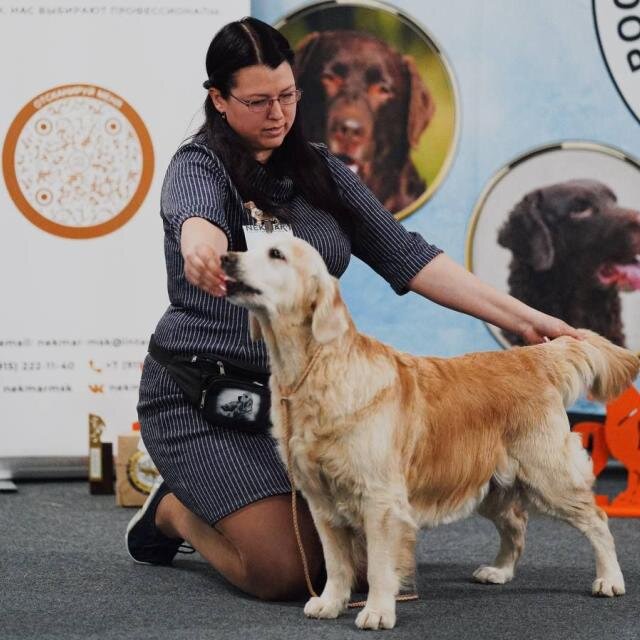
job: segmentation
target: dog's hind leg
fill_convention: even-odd
[[[560,450],[554,455],[547,456],[543,463],[523,466],[526,477],[522,480],[528,485],[527,498],[540,510],[567,522],[583,533],[589,540],[594,550],[596,565],[596,578],[592,586],[593,595],[610,597],[625,594],[624,580],[617,558],[614,540],[609,528],[607,515],[597,506],[592,491],[593,477],[591,462],[581,444],[580,437],[576,434],[564,434],[564,441]]]
[[[547,512],[567,522],[582,532],[589,540],[594,550],[596,562],[596,578],[592,586],[592,591],[594,595],[610,597],[625,594],[624,579],[617,558],[613,537],[609,529],[607,515],[596,505],[591,491],[571,490],[564,495],[550,498],[544,494],[536,504],[540,507],[547,502]]]
[[[500,548],[492,566],[481,565],[473,574],[473,579],[481,583],[498,584],[503,584],[513,579],[515,567],[524,549],[526,528],[528,517],[515,489],[502,489],[498,487],[493,487],[478,509],[479,514],[491,520],[494,524],[500,536]]]

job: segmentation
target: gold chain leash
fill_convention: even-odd
[[[300,378],[293,388],[286,392],[281,388],[281,397],[280,401],[283,412],[284,429],[287,465],[287,472],[291,487],[293,526],[302,563],[306,585],[310,595],[314,597],[319,597],[312,584],[305,552],[299,527],[297,512],[297,495],[294,478],[292,473],[290,439],[291,439],[290,408],[291,397],[296,393],[308,375],[319,354],[321,346],[315,352]],[[396,602],[418,600],[418,593],[395,596]],[[349,602],[347,608],[360,608],[366,606],[366,600],[361,601]]]

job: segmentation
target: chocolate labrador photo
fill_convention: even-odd
[[[598,181],[585,179],[567,181],[537,189],[529,193],[514,207],[498,234],[498,243],[512,252],[508,283],[512,295],[535,308],[560,318],[576,327],[587,328],[599,333],[618,345],[625,346],[625,336],[621,313],[620,291],[640,290],[640,211],[618,205],[615,193],[606,185]],[[510,344],[522,344],[518,336],[503,332]]]
[[[435,104],[417,69],[413,58],[401,54],[380,39],[360,31],[336,30],[309,33],[296,48],[296,82],[304,93],[304,107],[300,112],[306,134],[313,141],[325,142],[330,150],[356,171],[387,209],[395,213],[406,207],[423,194],[427,187],[410,158],[410,149],[416,145],[435,113]]]

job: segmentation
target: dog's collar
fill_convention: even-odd
[[[298,390],[310,372],[314,364],[317,359],[322,348],[321,344],[315,351],[306,367],[298,380],[293,387],[287,388],[280,386],[281,404],[284,403],[290,402],[291,398]]]

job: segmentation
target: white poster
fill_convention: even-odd
[[[3,178],[0,182],[0,263],[3,301],[0,328],[0,475],[4,474],[2,460],[25,456],[68,457],[88,455],[88,413],[100,415],[106,424],[102,440],[116,442],[117,433],[127,433],[135,420],[139,378],[148,338],[168,303],[159,205],[161,182],[172,153],[202,123],[206,50],[213,35],[223,24],[251,13],[249,0],[234,3],[182,1],[112,2],[13,2],[0,0],[0,72],[3,88],[0,109]]]

